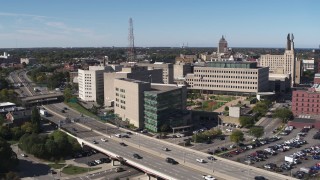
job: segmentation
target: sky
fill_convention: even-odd
[[[320,40],[320,0],[314,0],[53,0],[9,0],[1,3],[0,16],[0,48],[52,47],[128,47],[128,38],[129,18],[133,19],[135,46],[140,47],[177,47],[188,44],[189,47],[216,47],[220,38],[224,35],[230,47],[273,47],[284,48],[286,44],[286,37],[288,33],[294,33],[295,48],[319,48]]]

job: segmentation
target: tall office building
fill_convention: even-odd
[[[291,83],[291,87],[295,84],[299,84],[300,83],[300,79],[301,69],[300,71],[301,66],[299,64],[297,67],[297,62],[295,54],[294,45],[294,38],[293,34],[288,34],[287,37],[287,43],[285,53],[282,55],[270,55],[272,54],[261,55],[259,62],[259,66],[269,67],[269,69],[270,73],[279,74],[290,74],[292,82]]]
[[[103,74],[104,72],[108,71],[105,66],[89,66],[89,70],[86,70],[78,69],[78,73],[79,93],[79,98],[83,100],[84,101],[97,101],[98,98],[103,98],[104,93],[103,91],[104,87]]]
[[[312,49],[312,54],[314,61],[314,73],[320,73],[320,49],[314,49],[313,51]]]

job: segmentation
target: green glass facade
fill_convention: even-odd
[[[176,113],[181,111],[182,107],[182,93],[181,89],[177,89],[171,91],[163,92],[145,91],[144,94],[144,120],[145,128],[153,132],[159,132],[160,127],[164,124],[167,123],[169,126],[174,127],[182,123],[183,119],[175,118],[169,118],[171,117]]]

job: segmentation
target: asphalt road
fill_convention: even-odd
[[[179,163],[192,168],[196,170],[200,167],[206,169],[206,172],[214,170],[216,172],[229,175],[235,177],[238,179],[253,179],[255,176],[262,175],[270,179],[283,179],[283,177],[279,177],[275,174],[269,173],[265,171],[259,171],[242,166],[239,166],[238,163],[225,161],[222,159],[217,160],[219,161],[204,163],[197,163],[196,160],[198,158],[207,159],[207,156],[201,153],[195,151],[191,151],[185,148],[174,145],[169,145],[166,143],[157,139],[152,139],[141,134],[135,134],[129,138],[123,139],[123,141],[139,145],[142,147],[152,150],[154,156],[159,156],[164,153],[169,156],[179,161]],[[107,126],[114,130],[115,128],[106,124],[86,117],[84,125],[85,125],[102,133],[106,133],[105,127]],[[113,152],[120,153],[118,154],[127,158],[133,155],[127,152],[133,152],[133,150],[127,150],[124,152],[120,150],[124,149],[128,149],[132,147],[122,147],[117,144],[119,146],[109,146],[103,147],[109,150],[114,147],[117,149],[112,149]],[[78,114],[72,110],[68,110],[62,115],[70,117],[68,118],[79,118],[79,114]],[[66,106],[61,103],[60,104],[50,105],[46,107],[51,108],[59,114],[59,107]],[[147,163],[143,165],[158,169],[163,165],[154,166],[154,163]],[[159,162],[164,161],[164,158],[160,158],[158,157],[157,160],[150,158],[151,162]],[[165,153],[162,149],[162,147],[167,147],[172,150]],[[88,135],[88,139],[94,138],[93,135]],[[145,152],[139,150],[139,153],[145,154]],[[175,166],[174,170],[175,169],[181,166]],[[169,166],[165,162],[164,166]],[[186,171],[191,173],[190,169]],[[175,175],[174,172],[171,172],[172,175]],[[197,174],[195,171],[191,174]],[[108,134],[112,135],[109,130]],[[191,177],[189,174],[186,178]],[[180,172],[184,172],[181,168]],[[166,174],[170,173],[165,171]],[[84,123],[81,120],[80,123]],[[199,177],[201,177],[199,172]],[[241,174],[241,177],[238,176]]]

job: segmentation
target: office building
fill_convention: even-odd
[[[115,93],[115,101],[114,112],[124,121],[126,121],[138,128],[144,128],[157,133],[163,124],[167,124],[172,127],[189,124],[190,120],[189,113],[184,113],[183,111],[186,106],[186,100],[187,92],[185,86],[181,86],[164,84],[155,84],[148,82],[124,78],[114,79]]]
[[[318,115],[320,112],[320,84],[314,84],[312,87],[307,90],[296,90],[292,92],[292,111],[295,116],[304,115]]]
[[[140,66],[144,66],[148,67],[148,70],[156,69],[160,69],[164,72],[162,72],[163,79],[163,83],[166,84],[173,84],[173,68],[173,64],[169,63],[159,62],[154,62],[156,63],[151,64],[153,63],[121,63],[121,65],[128,66],[134,66],[132,65]]]
[[[302,60],[302,70],[305,71],[312,71],[312,73],[315,69],[314,63],[315,61],[313,59],[305,60],[306,59]]]
[[[292,82],[291,83],[291,87],[295,84],[299,84],[300,82],[300,71],[301,67],[300,66],[296,67],[296,59],[294,47],[294,39],[293,34],[288,34],[287,39],[287,44],[285,52],[283,55],[270,55],[272,54],[261,55],[259,62],[259,66],[268,67],[269,67],[269,69],[270,73],[281,74],[290,74]]]
[[[98,98],[103,98],[104,92],[104,88],[103,73],[107,71],[111,71],[112,70],[108,67],[100,66],[89,66],[89,69],[87,70],[78,69],[78,73],[79,93],[79,98],[84,101],[92,101],[96,102]]]
[[[192,73],[192,68],[191,63],[177,62],[173,65],[174,73],[174,80],[179,79],[185,77],[186,74],[191,73]]]
[[[135,66],[129,66],[123,67],[121,71],[117,72],[108,72],[104,73],[104,104],[107,106],[112,106],[115,99],[114,92],[115,91],[114,86],[114,80],[118,78],[125,78],[143,81],[146,82],[159,83],[163,83],[163,74],[162,76],[163,71],[160,69],[149,69],[148,67],[144,66],[137,66],[133,65]]]
[[[258,67],[256,62],[237,62],[233,61],[223,62],[216,61],[218,62],[209,62],[201,66],[194,66],[194,74],[187,74],[185,79],[190,89],[194,89],[203,90],[211,92],[229,92],[244,93],[255,94],[259,92],[263,92],[268,91],[268,85],[269,67]]]

